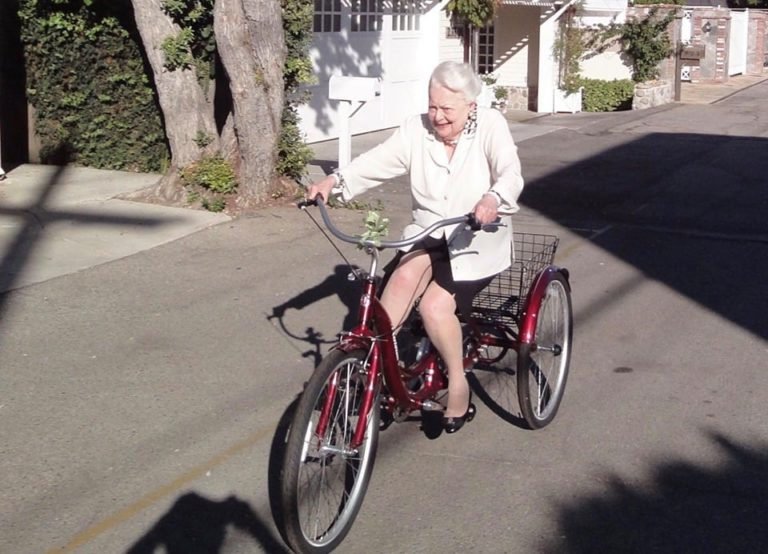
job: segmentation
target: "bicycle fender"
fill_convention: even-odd
[[[568,287],[568,291],[570,294],[569,272],[564,268],[560,268],[556,266],[550,265],[540,272],[534,281],[527,298],[525,308],[520,316],[519,331],[519,340],[521,345],[530,345],[535,341],[535,337],[538,314],[547,288],[549,284],[554,278],[558,274],[563,276]]]

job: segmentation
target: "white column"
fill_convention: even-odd
[[[550,113],[554,112],[554,100],[555,90],[557,83],[557,66],[553,56],[553,52],[556,29],[558,22],[557,17],[550,17],[541,24],[539,34],[539,64],[537,110],[540,113]]]
[[[339,102],[338,117],[339,127],[338,150],[338,167],[343,168],[351,162],[351,141],[350,120],[352,113],[352,101],[343,100]]]

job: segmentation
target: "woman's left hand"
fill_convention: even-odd
[[[483,225],[494,222],[497,217],[498,204],[496,198],[492,195],[486,193],[475,206],[473,212],[475,219],[479,224]]]

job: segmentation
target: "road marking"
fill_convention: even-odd
[[[142,511],[163,499],[177,492],[191,482],[198,479],[214,468],[223,464],[238,454],[254,445],[275,429],[273,427],[260,430],[249,437],[235,444],[206,462],[191,469],[169,483],[150,492],[132,504],[82,531],[76,535],[64,546],[49,550],[48,554],[73,552],[78,548],[92,541],[101,535],[134,517]]]

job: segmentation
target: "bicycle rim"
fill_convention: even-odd
[[[311,381],[304,393],[310,395],[306,409],[297,411],[297,431],[301,430],[298,460],[293,462],[297,472],[291,479],[295,492],[295,504],[286,508],[296,510],[288,518],[294,528],[289,534],[294,549],[300,552],[326,552],[332,550],[345,537],[352,525],[362,503],[372,471],[378,437],[379,416],[378,405],[374,403],[366,428],[365,439],[358,449],[352,450],[349,446],[358,420],[366,376],[361,372],[365,355],[361,351],[349,354],[335,351],[326,359],[331,367],[326,377],[321,387],[313,387]],[[338,374],[338,382],[326,431],[322,437],[317,437],[316,428],[333,376]]]
[[[541,428],[553,420],[561,402],[567,378],[570,360],[572,336],[572,317],[570,295],[563,279],[559,277],[549,283],[538,313],[535,339],[536,349],[522,347],[518,362],[518,388],[521,411],[528,424],[534,428]]]

